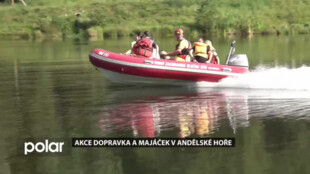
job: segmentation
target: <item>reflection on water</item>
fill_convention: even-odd
[[[125,129],[131,129],[133,133],[133,136],[149,137],[160,136],[162,131],[178,128],[179,130],[179,135],[174,136],[186,137],[192,134],[196,134],[201,136],[209,134],[215,127],[216,120],[219,116],[220,98],[217,99],[213,98],[215,94],[211,94],[209,100],[207,100],[201,96],[182,96],[160,97],[155,97],[131,101],[130,103],[118,104],[112,107],[104,108],[99,120],[100,126],[103,131],[115,131]]]
[[[120,103],[116,103],[112,106],[104,106],[99,115],[98,125],[103,132],[118,132],[128,130],[132,132],[130,136],[149,137],[166,136],[165,132],[171,130],[177,130],[179,133],[172,135],[181,137],[194,136],[203,136],[212,135],[213,131],[229,123],[233,133],[237,132],[238,128],[242,127],[246,127],[250,125],[250,118],[256,118],[267,119],[270,117],[281,117],[285,119],[301,119],[308,120],[310,111],[310,97],[306,95],[308,91],[276,91],[254,90],[226,89],[206,88],[194,89],[182,88],[176,89],[165,87],[167,88],[157,88],[135,89],[110,93],[108,98],[114,98],[125,99],[127,93],[136,94],[128,102],[124,101]],[[145,97],[145,93],[152,94]],[[288,99],[287,93],[290,94]]]

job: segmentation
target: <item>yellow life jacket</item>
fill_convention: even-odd
[[[194,45],[195,45],[194,56],[200,56],[206,58],[208,58],[207,51],[207,47],[208,45],[204,43],[199,42],[195,42]]]

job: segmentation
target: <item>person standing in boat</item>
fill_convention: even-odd
[[[195,41],[191,54],[193,58],[194,56],[194,60],[200,63],[206,63],[208,61],[207,46],[209,46],[205,43],[204,43],[202,38],[199,38],[197,41],[196,43]]]
[[[191,60],[189,53],[191,48],[191,43],[187,40],[184,38],[183,34],[184,34],[183,30],[179,28],[180,29],[176,29],[174,34],[176,39],[179,43],[176,46],[176,51],[169,53],[168,53],[164,56],[174,56],[174,60],[179,61],[183,61],[190,62]]]
[[[138,56],[148,58],[154,58],[153,53],[154,49],[157,50],[158,50],[158,46],[157,45],[150,37],[150,32],[146,31],[145,30],[143,37],[136,42],[133,47],[132,50],[134,56]]]

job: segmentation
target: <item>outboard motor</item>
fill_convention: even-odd
[[[233,41],[231,44],[230,52],[229,53],[226,60],[226,65],[231,66],[236,66],[243,67],[248,69],[249,65],[247,55],[245,54],[234,54],[235,49],[235,45],[236,41]]]

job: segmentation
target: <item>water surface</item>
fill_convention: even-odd
[[[88,59],[89,51],[95,48],[102,48],[117,52],[127,52],[131,39],[95,41],[46,41],[42,42],[22,41],[0,41],[0,91],[0,170],[5,173],[147,173],[310,173],[308,162],[310,151],[310,89],[308,79],[310,60],[310,52],[308,48],[309,36],[281,37],[273,37],[238,38],[236,53],[244,53],[248,55],[252,72],[241,79],[227,79],[219,84],[213,85],[202,83],[198,84],[198,88],[186,87],[152,86],[129,86],[114,84],[106,80],[101,73],[93,68]],[[23,138],[60,138],[84,137],[234,137],[236,141],[236,148],[115,148],[73,149],[70,156],[55,156],[31,157],[20,155],[18,143]],[[217,49],[222,62],[224,62],[233,38],[211,39]],[[173,51],[175,40],[169,39],[155,39],[162,50]]]

